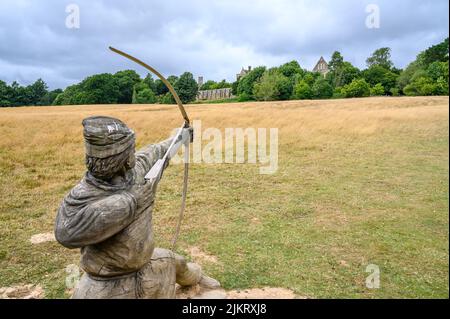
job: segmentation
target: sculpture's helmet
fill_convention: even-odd
[[[99,158],[106,158],[121,153],[131,146],[135,144],[135,136],[134,132],[118,119],[104,116],[95,116],[84,119],[82,122],[84,129],[83,133],[85,141],[86,154],[89,156]]]

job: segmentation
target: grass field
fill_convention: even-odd
[[[205,270],[219,280],[226,289],[261,287],[286,287],[299,295],[314,298],[449,298],[449,216],[448,212],[449,118],[448,97],[404,97],[309,101],[191,105],[186,108],[192,119],[202,119],[202,127],[275,127],[279,128],[279,169],[275,175],[259,175],[259,166],[252,164],[192,164],[187,207],[177,251],[186,255],[189,248],[196,247],[218,260],[202,263]],[[29,240],[32,235],[52,231],[56,211],[63,196],[80,180],[85,171],[81,119],[91,115],[110,115],[120,118],[136,131],[138,147],[166,138],[172,129],[180,125],[181,117],[176,106],[148,105],[11,108],[0,110],[0,287],[22,284],[41,284],[48,298],[65,298],[65,266],[78,263],[79,251],[65,249],[54,241],[32,246]],[[167,171],[160,186],[154,216],[158,244],[165,247],[175,227],[182,181],[182,165],[172,165]],[[368,289],[365,285],[367,264],[378,264],[381,273],[379,289]]]

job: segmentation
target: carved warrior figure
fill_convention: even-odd
[[[164,156],[172,142],[172,137],[160,143],[147,146],[135,153],[135,134],[120,120],[109,117],[91,117],[83,120],[86,155],[87,172],[79,184],[74,187],[64,199],[59,209],[56,220],[55,233],[58,242],[69,248],[81,248],[81,267],[85,272],[75,290],[73,298],[175,298],[175,283],[185,286],[199,284],[208,288],[214,288],[219,286],[218,282],[204,275],[197,264],[187,263],[183,257],[169,250],[154,248],[152,224],[152,214],[157,186],[161,176],[147,181],[144,177],[157,161],[164,158],[163,171],[167,166],[170,158]],[[181,129],[186,133],[192,134],[190,127]]]

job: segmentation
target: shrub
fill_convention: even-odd
[[[329,98],[333,96],[333,89],[331,85],[321,76],[319,76],[312,86],[312,91],[314,99],[315,98],[321,99],[325,99]]]
[[[244,97],[246,98],[253,99],[253,91],[255,83],[262,77],[266,69],[265,67],[256,67],[251,71],[240,79],[238,83],[237,90],[238,95],[240,96],[244,93],[245,93]]]
[[[399,88],[398,88],[395,87],[391,89],[390,92],[392,96],[400,96],[400,92]]]
[[[298,83],[295,86],[293,90],[292,98],[295,99],[312,99],[313,95],[312,89],[311,88],[306,81],[303,80]]]
[[[370,95],[373,96],[381,96],[385,95],[385,90],[381,83],[379,83],[374,86],[375,87],[370,88]]]
[[[196,97],[197,97],[198,87],[197,83],[194,79],[192,73],[188,72],[184,72],[176,81],[173,86],[177,93],[182,103],[188,103],[194,101],[195,101]]]
[[[156,103],[157,100],[155,95],[153,91],[149,88],[145,88],[145,89],[133,94],[133,104],[151,104]]]
[[[291,81],[287,77],[280,73],[278,69],[272,69],[265,72],[259,81],[255,83],[253,91],[253,95],[256,100],[261,100],[265,101],[272,100],[288,100],[292,93],[292,86]]]
[[[370,95],[370,87],[368,83],[363,79],[354,79],[350,84],[346,85],[342,88],[342,91],[345,97],[349,98],[356,97],[366,97]]]
[[[160,96],[159,102],[162,104],[174,104],[176,103],[171,93],[169,92],[168,92],[165,94]]]

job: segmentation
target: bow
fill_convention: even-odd
[[[176,230],[172,240],[172,250],[174,250],[179,234],[184,213],[186,202],[188,179],[189,157],[189,144],[192,137],[183,135],[183,128],[189,127],[190,121],[183,105],[178,95],[170,82],[161,75],[157,70],[140,60],[124,52],[109,46],[110,50],[144,67],[157,76],[167,87],[173,96],[184,119],[184,125],[179,129],[163,159],[158,160],[151,169],[146,176],[146,179],[153,179],[161,174],[166,160],[171,158],[181,145],[181,144],[185,144],[184,161],[184,174],[183,183],[182,198]]]

